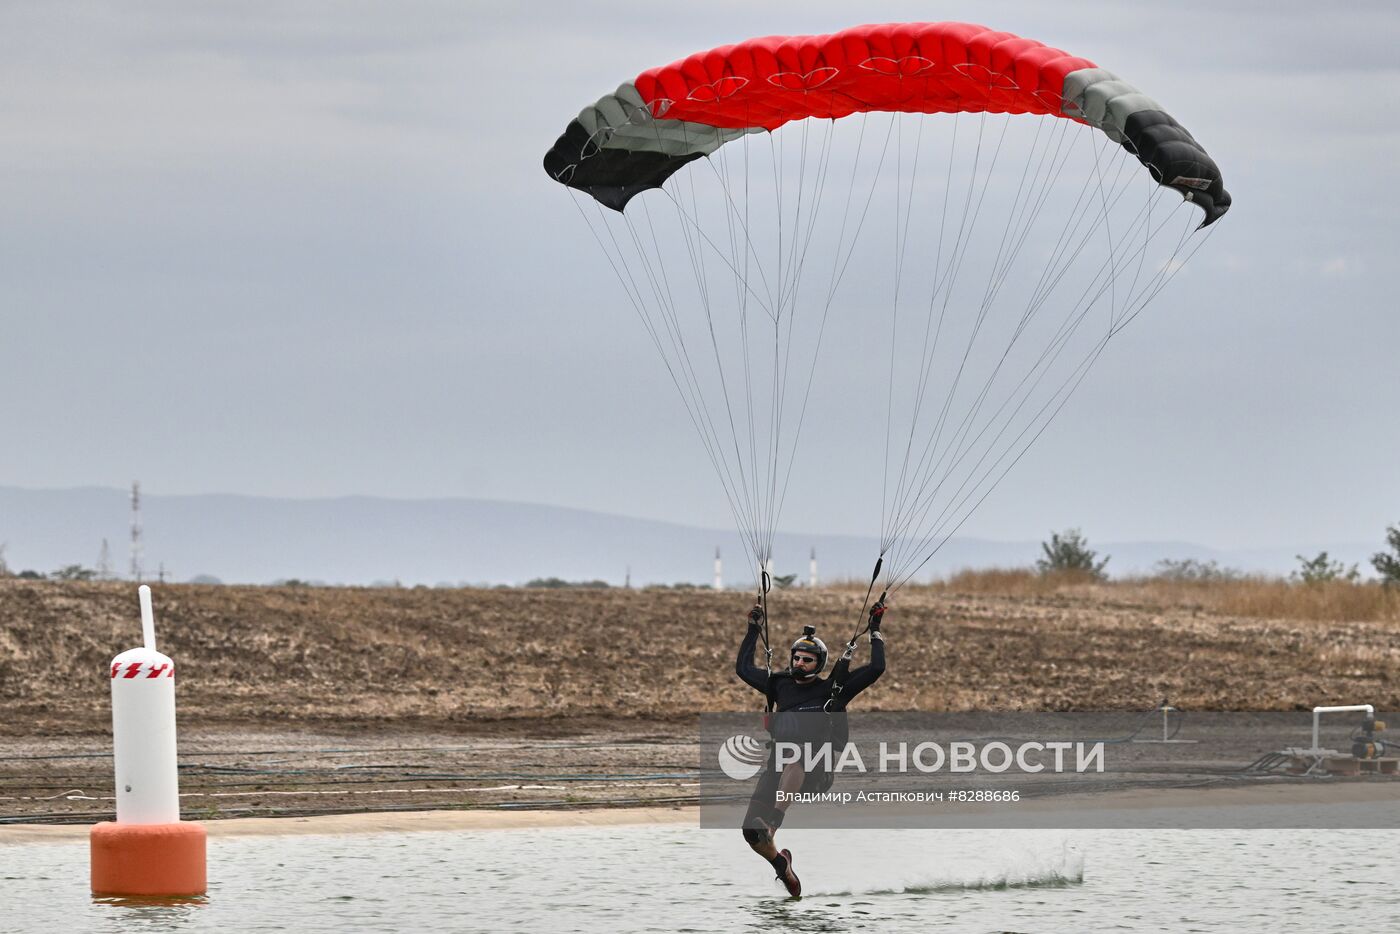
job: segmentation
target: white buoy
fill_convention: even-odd
[[[156,650],[150,587],[142,585],[139,590],[144,645],[116,655],[110,666],[116,796],[116,821],[97,824],[90,835],[92,890],[100,894],[129,895],[195,895],[206,890],[205,831],[201,825],[180,822],[176,733],[174,662]]]
[[[179,821],[178,771],[176,738],[174,665],[171,659],[156,650],[150,587],[142,585],[139,589],[144,645],[119,654],[111,662],[111,679],[117,822],[127,824],[165,824]]]

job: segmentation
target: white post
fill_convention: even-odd
[[[155,640],[153,611],[151,591],[148,585],[143,584],[138,589],[139,603],[142,623],[143,641],[144,648],[154,652],[157,648]]]
[[[814,547],[811,551],[809,565],[809,586],[815,589],[818,585],[818,579],[817,562]]]
[[[715,591],[723,591],[723,576],[720,550],[717,546],[715,553],[713,572],[713,587]]]

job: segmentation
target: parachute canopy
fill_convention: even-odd
[[[960,23],[860,26],[827,36],[767,37],[707,51],[643,73],[583,110],[544,156],[548,174],[563,184],[661,358],[722,485],[758,582],[765,579],[791,478],[804,423],[812,414],[829,477],[844,471],[848,494],[879,508],[879,573],[891,592],[917,575],[1017,463],[1083,383],[1108,342],[1144,309],[1212,235],[1230,203],[1215,162],[1160,104],[1092,62],[1001,31]],[[866,463],[881,470],[878,483],[866,483]]]
[[[1216,164],[1195,139],[1154,99],[1091,61],[1012,34],[966,23],[912,23],[858,26],[828,35],[762,37],[701,52],[666,66],[651,68],[583,110],[544,157],[545,170],[555,179],[620,212],[637,193],[659,186],[684,165],[739,137],[811,117],[835,119],[866,112],[943,113],[976,112],[1055,115],[1095,127],[1133,154],[1159,183],[1174,189],[1204,209],[1204,227],[1221,217],[1232,203]]]

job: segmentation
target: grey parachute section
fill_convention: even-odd
[[[1092,68],[1068,73],[1064,83],[1062,115],[1079,119],[1099,129],[1139,158],[1157,182],[1179,191],[1186,199],[1195,203],[1206,213],[1201,227],[1208,226],[1228,211],[1232,200],[1224,188],[1219,168],[1194,138],[1152,98],[1106,69]]]
[[[654,117],[633,85],[628,82],[580,112],[545,156],[544,165],[551,176],[570,187],[584,191],[604,205],[620,211],[638,192],[659,186],[684,165],[745,134],[763,132],[762,127],[724,128],[698,123]]]

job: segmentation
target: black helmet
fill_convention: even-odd
[[[815,636],[816,627],[808,625],[804,627],[803,635],[792,644],[790,654],[801,651],[816,656],[817,663],[812,675],[818,675],[824,669],[828,656],[828,650],[824,643]]]

